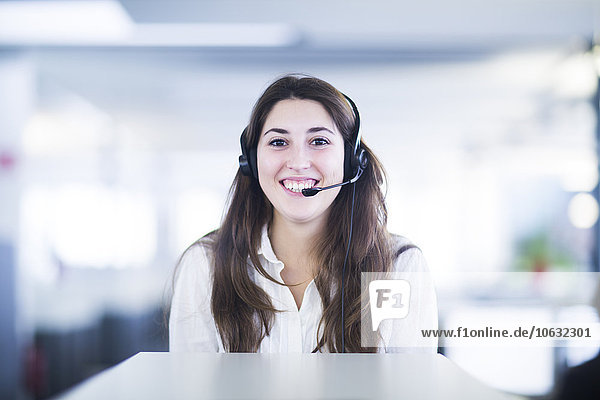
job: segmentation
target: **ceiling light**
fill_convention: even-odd
[[[128,44],[134,46],[168,46],[191,47],[276,47],[289,46],[299,43],[301,38],[298,30],[286,24],[270,23],[261,24],[251,23],[205,23],[183,24],[146,23],[136,25],[135,30],[129,38]]]
[[[103,43],[123,39],[129,35],[133,26],[131,19],[118,1],[106,0],[84,0],[82,1],[6,1],[0,2],[0,45],[73,45],[95,43]]]
[[[0,46],[104,46],[127,47],[279,47],[290,46],[300,43],[301,36],[298,30],[290,25],[279,23],[195,23],[191,24],[165,23],[134,23],[118,1],[110,0],[84,0],[80,1],[0,1]]]

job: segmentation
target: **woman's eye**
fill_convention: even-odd
[[[274,139],[269,142],[269,145],[277,147],[283,146],[287,143],[282,139]]]
[[[312,140],[311,143],[312,144],[319,146],[321,146],[329,144],[329,142],[327,139],[323,138],[316,138]]]

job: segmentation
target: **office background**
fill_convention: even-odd
[[[103,1],[0,1],[0,340],[3,356],[0,360],[1,397],[45,398],[139,351],[160,351],[168,349],[162,311],[169,298],[170,275],[180,253],[194,240],[217,227],[237,164],[240,136],[255,100],[271,81],[286,72],[304,72],[325,79],[353,98],[361,111],[363,138],[381,158],[388,173],[389,229],[411,239],[423,249],[434,275],[451,272],[466,279],[471,271],[598,271],[598,158],[597,154],[599,53],[594,43],[600,24],[600,8],[591,0],[518,1],[504,0],[481,2],[467,0],[411,2],[379,1]],[[503,391],[539,397],[550,395],[565,368],[594,357],[597,347],[576,348],[478,349],[470,348],[443,349],[448,357],[482,381]],[[440,326],[489,315],[538,315],[549,310],[517,303],[492,307],[479,296],[464,296],[443,280],[437,282],[441,293],[456,302],[440,305]],[[584,302],[594,292],[591,288],[559,311],[581,315],[582,320],[597,321],[596,312]]]

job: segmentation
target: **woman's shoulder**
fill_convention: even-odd
[[[394,270],[398,272],[407,272],[428,271],[428,269],[426,261],[422,251],[419,246],[418,246],[409,239],[403,236],[395,234],[391,234],[392,242],[392,249],[394,256]]]
[[[208,273],[210,269],[210,254],[212,250],[212,245],[214,241],[215,230],[199,239],[186,248],[180,257],[177,266],[177,275],[183,274],[186,275],[195,275]]]
[[[417,250],[417,253],[421,251],[417,245],[407,238],[403,236],[395,234],[390,234],[392,241],[392,249],[394,253],[395,257],[397,257],[406,252],[410,250]]]

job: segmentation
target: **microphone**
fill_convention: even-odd
[[[311,197],[315,195],[321,191],[331,189],[337,187],[343,186],[347,184],[351,184],[357,181],[363,173],[363,169],[359,167],[357,172],[355,176],[351,179],[347,181],[324,187],[315,187],[302,189],[302,194],[306,197]]]

